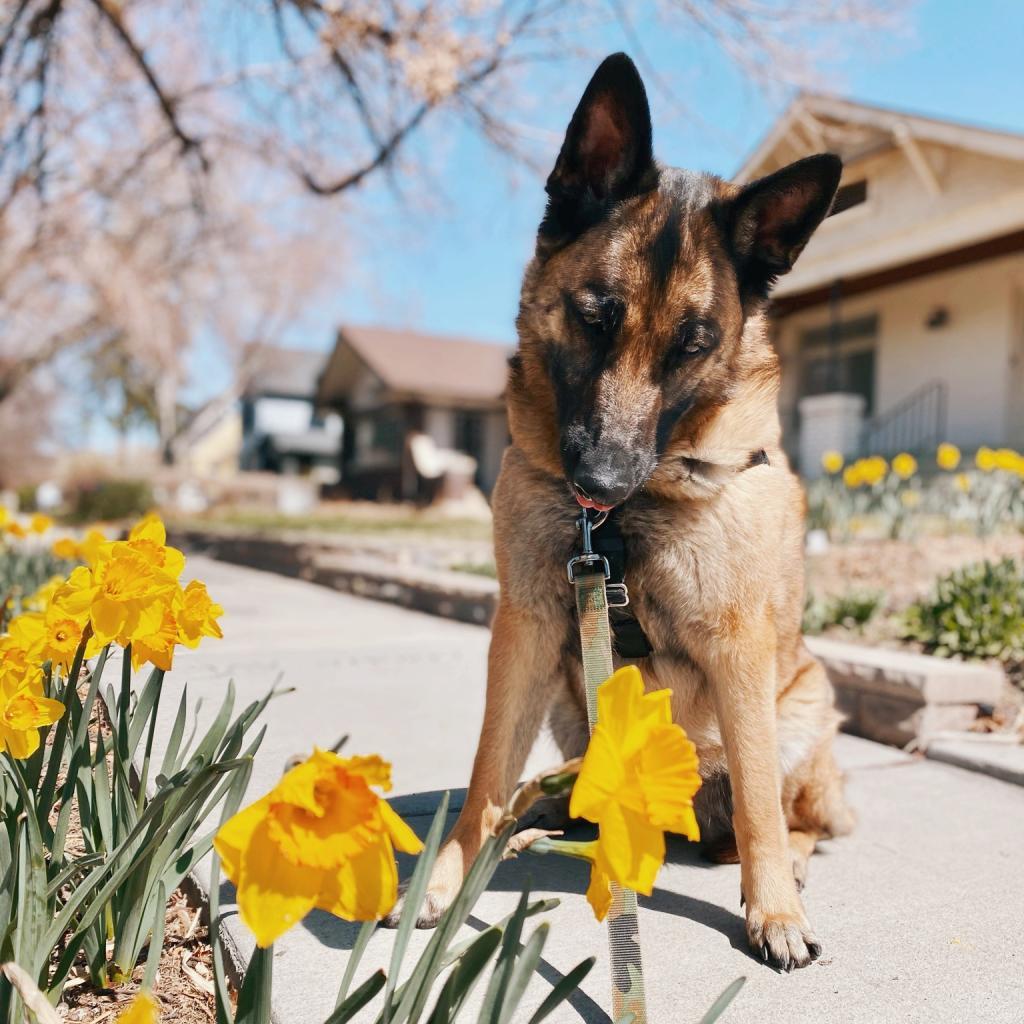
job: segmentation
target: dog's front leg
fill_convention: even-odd
[[[417,924],[421,928],[433,927],[455,897],[465,875],[487,837],[502,818],[503,809],[519,778],[530,750],[538,734],[552,696],[551,678],[557,671],[563,617],[532,609],[523,609],[501,602],[496,610],[489,653],[485,713],[469,787],[461,813],[436,862]],[[399,904],[385,923],[395,925],[401,909]]]
[[[711,680],[733,795],[735,832],[741,864],[741,885],[746,907],[746,930],[752,949],[784,970],[805,966],[820,953],[820,945],[811,930],[794,882],[786,825],[782,811],[776,731],[776,676],[774,629],[765,616],[756,625],[749,620],[728,638],[718,637],[713,645]]]

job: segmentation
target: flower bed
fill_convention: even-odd
[[[406,970],[403,961],[440,843],[447,800],[422,843],[380,795],[390,784],[390,767],[382,758],[315,751],[260,800],[240,810],[263,731],[256,726],[273,692],[235,714],[231,685],[208,731],[185,739],[189,710],[183,696],[159,765],[152,754],[163,681],[178,649],[219,637],[221,610],[200,580],[182,584],[185,556],[169,544],[160,519],[149,515],[122,540],[109,541],[97,531],[52,543],[53,556],[82,563],[29,594],[21,583],[6,603],[6,630],[0,638],[0,868],[5,929],[0,937],[0,1023],[16,1024],[30,1011],[43,1024],[59,1020],[52,1005],[64,997],[70,1019],[89,1020],[89,1010],[127,1003],[118,1019],[126,1024],[153,1024],[163,1013],[187,1021],[173,977],[156,984],[169,947],[182,944],[174,926],[180,888],[199,859],[216,849],[210,892],[210,971],[181,969],[201,991],[207,981],[217,1022],[270,1024],[272,941],[316,907],[365,924],[339,988],[337,1008],[324,1024],[341,1024],[377,998],[388,1024],[419,1020],[431,1003],[431,1021],[455,1021],[473,984],[487,978],[483,1019],[507,1022],[518,1008],[548,938],[546,923],[526,935],[524,922],[554,905],[523,895],[514,913],[466,942],[455,939],[502,858],[527,851],[587,858],[593,866],[589,899],[599,920],[607,914],[611,882],[649,894],[665,855],[665,830],[698,838],[691,800],[700,783],[694,746],[671,720],[667,691],[646,694],[636,669],[622,670],[601,686],[595,737],[583,760],[554,767],[518,790],[420,958]],[[230,989],[220,925],[218,863],[237,886],[240,912],[258,945],[237,994]],[[401,910],[390,969],[358,979],[361,949],[398,897],[395,849],[420,855]],[[599,826],[594,842],[567,844],[538,829],[513,834],[519,819],[543,796],[571,794],[575,812]],[[591,956],[560,980],[530,1019],[540,1022],[567,1000],[595,962]],[[39,522],[36,532],[9,530],[8,544],[26,542],[38,555],[51,524]],[[702,1020],[714,1021],[739,989],[740,981],[723,994]],[[616,707],[615,730],[606,729],[611,705]]]

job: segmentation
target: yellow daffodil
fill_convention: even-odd
[[[66,583],[63,576],[54,576],[24,600],[23,605],[27,610],[44,612],[49,606],[55,594]]]
[[[0,528],[5,528],[8,524],[10,520],[10,512],[6,506],[0,505]]]
[[[863,461],[862,474],[865,480],[869,485],[873,486],[884,480],[888,472],[889,466],[885,459],[880,456],[871,456]]]
[[[315,907],[349,920],[376,920],[391,910],[397,897],[397,872],[393,848],[417,854],[423,847],[416,835],[372,788],[390,789],[390,765],[375,756],[346,758],[317,749],[309,759],[286,773],[271,793],[229,819],[218,832],[214,842],[228,878],[236,885],[239,913],[262,947],[266,947]]]
[[[892,471],[899,477],[904,480],[911,478],[917,472],[917,462],[913,455],[906,452],[902,452],[894,457],[892,461]]]
[[[964,493],[969,493],[971,486],[971,481],[970,476],[966,473],[960,472],[955,478],[955,484],[960,491]]]
[[[681,727],[671,721],[671,690],[645,693],[642,678],[635,666],[622,668],[598,688],[598,719],[570,799],[570,814],[599,824],[599,838],[588,848],[593,870],[587,896],[599,921],[606,915],[610,900],[610,880],[649,896],[665,855],[664,831],[680,833],[695,841],[700,838],[692,800],[701,783],[695,748]]]
[[[946,471],[954,471],[959,466],[961,459],[961,451],[956,445],[946,442],[938,445],[936,453],[936,462],[939,467]]]
[[[160,518],[155,514],[149,514],[131,530],[127,541],[114,543],[112,554],[116,554],[127,548],[139,555],[154,567],[170,575],[176,580],[180,576],[185,564],[184,554],[180,550],[166,545],[166,529]]]
[[[140,624],[131,638],[131,653],[133,669],[138,670],[144,663],[150,663],[166,672],[172,668],[174,650],[178,641],[179,629],[170,605],[163,605],[161,617],[157,619],[146,617],[140,620]]]
[[[87,617],[92,625],[96,645],[101,646],[116,639],[125,644],[134,639],[135,634],[148,635],[158,628],[163,619],[165,607],[172,598],[177,586],[174,577],[156,567],[141,553],[124,544],[114,546],[108,557],[101,557],[93,569],[81,565],[71,572],[66,585],[55,594],[54,599],[72,618]]]
[[[55,540],[51,546],[51,551],[56,558],[69,561],[74,561],[79,559],[79,544],[73,537],[63,537]]]
[[[203,582],[193,579],[180,594],[175,606],[178,629],[178,638],[181,643],[191,648],[197,647],[202,637],[222,638],[223,634],[217,620],[224,612],[223,607],[212,601]]]
[[[42,535],[46,533],[54,526],[54,520],[49,516],[42,513],[36,513],[31,518],[29,528],[31,532]]]
[[[159,1009],[158,1005],[151,995],[144,991],[140,991],[135,997],[124,1012],[117,1017],[117,1024],[159,1024]]]
[[[830,450],[823,453],[821,457],[821,464],[824,470],[830,475],[834,475],[838,473],[843,469],[844,463],[844,459],[842,454],[835,450]]]
[[[25,651],[24,663],[26,668],[50,661],[68,670],[81,640],[83,632],[83,623],[65,612],[60,606],[51,604],[44,612],[25,612],[12,621],[9,634],[15,646]]]
[[[100,557],[101,553],[109,543],[104,533],[95,526],[87,530],[84,538],[77,548],[76,557],[89,567],[95,566]]]
[[[27,669],[38,666],[43,660],[42,651],[45,635],[44,618],[42,614],[37,612],[27,612],[17,616],[9,622],[6,635],[0,641],[0,647],[4,652],[4,660],[13,661]]]
[[[975,457],[975,462],[978,469],[984,472],[990,472],[997,468],[996,452],[986,446],[982,446],[977,451]]]
[[[860,487],[863,482],[860,463],[856,462],[846,467],[843,472],[843,483],[849,489],[856,489]]]
[[[995,453],[995,460],[997,468],[1005,472],[1016,473],[1021,473],[1024,466],[1024,460],[1020,454],[1013,450],[1008,448],[1000,448]]]
[[[25,684],[10,686],[6,680],[0,686],[0,751],[6,751],[16,759],[27,759],[38,749],[40,741],[39,728],[59,720],[65,709],[62,703],[47,698],[35,687]]]
[[[10,520],[5,527],[6,531],[11,535],[20,539],[25,539],[28,535],[28,531],[16,520]]]

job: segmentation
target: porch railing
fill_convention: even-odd
[[[901,451],[921,451],[934,447],[947,438],[947,407],[948,387],[944,380],[933,380],[913,392],[893,406],[865,422],[860,433],[859,455],[879,454],[888,456]]]

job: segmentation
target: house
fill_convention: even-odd
[[[475,483],[485,493],[491,492],[509,436],[503,395],[510,349],[484,342],[374,327],[343,326],[324,368],[317,393],[317,405],[341,415],[345,425],[341,456],[341,473],[344,491],[353,498],[389,500],[427,500],[430,496],[419,453],[427,446],[438,456],[430,461],[442,465],[447,453],[462,453],[475,459]]]
[[[783,385],[780,403],[786,448],[805,474],[817,473],[822,450],[835,447],[851,455],[874,450],[886,455],[902,449],[925,451],[942,439],[969,450],[981,445],[1024,446],[1024,136],[910,114],[823,95],[801,94],[795,99],[739,171],[736,181],[747,182],[811,153],[833,150],[844,158],[844,173],[832,214],[817,230],[792,272],[778,282],[771,310],[774,338],[781,358]]]
[[[336,412],[322,414],[314,404],[318,381],[326,359],[325,352],[260,346],[249,354],[245,374],[246,384],[241,397],[242,439],[240,463],[242,469],[309,475],[325,485],[338,481],[338,453],[341,447],[342,423]]]

